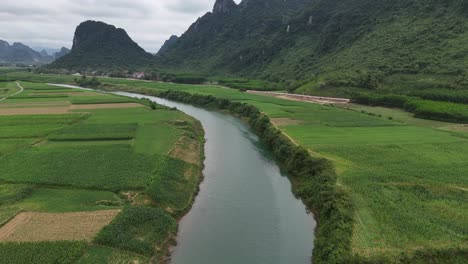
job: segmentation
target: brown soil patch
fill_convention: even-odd
[[[303,123],[303,121],[291,119],[289,118],[272,118],[271,121],[275,126],[281,126],[294,125],[298,125]]]
[[[46,95],[55,96],[60,96],[64,95],[71,96],[94,96],[99,95],[99,93],[89,92],[47,92],[43,92],[41,93],[31,93],[28,95],[35,96],[42,96]]]
[[[0,115],[6,116],[13,115],[34,115],[53,114],[63,114],[68,113],[69,107],[42,107],[40,108],[33,107],[29,108],[0,108]]]
[[[68,95],[71,96],[93,96],[100,95],[99,93],[93,92],[69,92]]]
[[[269,96],[288,100],[306,102],[322,104],[346,104],[350,102],[350,100],[345,98],[336,98],[326,97],[314,96],[295,94],[281,93],[277,92],[255,91],[249,90],[248,93]]]
[[[144,107],[146,106],[136,103],[116,103],[112,104],[81,104],[73,105],[69,108],[73,110],[76,109],[104,109],[123,108],[133,108]]]
[[[67,213],[50,213],[22,212],[17,215],[0,229],[0,242],[28,242],[73,240],[78,241],[84,240],[91,241],[94,237],[102,228],[110,223],[121,210],[109,210],[107,211]]]
[[[67,101],[52,101],[50,102],[35,102],[15,103],[2,103],[0,104],[0,108],[7,108],[26,107],[46,107],[63,106],[67,106],[71,104]]]
[[[188,137],[184,136],[183,136],[176,142],[176,147],[169,152],[169,156],[179,159],[192,164],[199,165],[200,161],[200,144],[196,141]]]
[[[33,97],[38,96],[66,96],[69,94],[64,92],[63,93],[59,92],[44,92],[40,93],[31,93],[27,95]]]

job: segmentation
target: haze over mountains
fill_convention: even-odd
[[[69,51],[67,48],[63,47],[60,51],[50,55],[47,51],[43,50],[39,52],[22,43],[16,42],[10,45],[9,43],[3,40],[0,40],[0,63],[7,64],[40,65],[49,63],[62,56],[66,55]]]
[[[238,6],[233,0],[217,0],[212,11],[200,18],[180,37],[171,37],[155,57],[146,52],[127,35],[125,31],[100,22],[88,21],[80,25],[76,30],[73,48],[70,54],[51,64],[48,69],[71,69],[75,70],[140,68],[162,69],[169,71],[256,77],[275,81],[280,76],[285,79],[305,79],[315,75],[343,73],[359,70],[386,74],[401,73],[462,74],[468,67],[467,27],[468,23],[468,2],[461,0],[434,1],[430,0],[378,0],[244,0]]]

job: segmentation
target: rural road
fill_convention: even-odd
[[[0,98],[0,102],[3,101],[12,96],[14,96],[24,91],[24,88],[18,83],[20,82],[16,82],[17,85],[20,89],[21,90],[11,95],[5,97],[1,99]]]
[[[342,98],[321,97],[317,96],[313,96],[297,94],[293,94],[276,92],[260,91],[248,90],[247,92],[252,94],[256,94],[275,97],[284,99],[289,100],[300,101],[316,103],[325,104],[336,103],[340,103],[345,104],[350,102],[350,99]]]

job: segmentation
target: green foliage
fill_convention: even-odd
[[[96,236],[94,242],[99,244],[113,247],[131,251],[148,256],[153,255],[158,248],[162,248],[176,232],[177,224],[175,220],[171,216],[161,209],[156,208],[136,207],[126,207],[117,217]]]
[[[192,169],[196,170],[198,168],[192,168],[193,165],[188,164],[185,162],[174,158],[166,157],[164,162],[165,166],[158,167],[154,177],[151,180],[146,189],[146,194],[154,200],[162,208],[170,208],[176,212],[174,213],[185,212],[191,204],[193,196],[193,193],[197,188],[199,180],[198,177],[189,177],[184,173],[188,170],[192,174]]]
[[[81,78],[76,80],[76,84],[79,86],[83,87],[96,88],[100,86],[101,84],[98,79],[94,76],[91,78],[87,78],[86,74],[85,76],[84,74]]]
[[[434,101],[413,99],[407,96],[395,95],[358,94],[352,99],[353,102],[366,105],[377,106],[381,106],[402,108],[410,112],[414,113],[416,117],[421,118],[443,121],[451,122],[464,123],[468,122],[468,106],[464,104],[460,104],[445,102],[440,102]]]
[[[83,123],[69,126],[49,136],[48,139],[54,141],[79,141],[102,140],[128,140],[134,138],[136,130],[138,125],[136,123],[124,124],[126,123],[114,124],[90,124]]]
[[[223,15],[207,14],[190,27],[185,34],[156,59],[160,67],[176,70],[194,70],[207,74],[227,75],[256,77],[272,81],[279,78],[285,80],[305,80],[314,75],[327,76],[331,74],[339,77],[330,79],[330,83],[351,84],[374,89],[380,80],[380,76],[398,73],[421,73],[461,75],[468,66],[465,59],[467,52],[465,44],[468,36],[466,31],[467,17],[461,10],[466,7],[458,1],[435,2],[428,0],[416,0],[410,2],[403,0],[377,2],[368,0],[336,1],[321,0],[317,1],[272,1],[268,6],[261,2],[244,4],[248,6]],[[251,25],[261,25],[255,28]]]
[[[377,89],[384,76],[382,72],[358,71],[352,74],[348,73],[349,74],[341,74],[334,76],[329,76],[326,81],[326,85],[341,87],[339,86],[357,87],[366,89],[373,90]]]
[[[468,123],[468,105],[444,102],[440,102],[424,100],[411,100],[406,106],[405,104],[405,109],[415,113],[415,117],[436,120],[451,122],[464,123]]]
[[[29,263],[34,264],[54,264],[59,263],[63,264],[74,263],[85,251],[88,245],[84,242],[67,242],[48,242],[26,243],[0,243],[0,263],[19,264]]]
[[[218,79],[219,84],[221,84],[228,87],[237,89],[252,90],[280,90],[282,89],[281,85],[277,84],[277,83],[259,80],[255,80],[238,78],[221,78],[223,79]]]
[[[28,196],[32,193],[33,187],[28,185],[22,185],[4,184],[0,184],[0,205],[4,205],[10,203],[20,200]]]
[[[412,96],[417,97],[428,100],[439,101],[458,103],[468,104],[468,90],[441,89],[427,89],[423,90],[411,91],[409,94]]]

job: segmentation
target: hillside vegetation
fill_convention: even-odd
[[[143,49],[128,36],[125,30],[107,24],[102,22],[92,21],[85,21],[76,28],[71,52],[42,69],[43,71],[52,70],[59,71],[61,70],[82,72],[87,71],[97,71],[110,72],[114,70],[128,69],[130,67],[151,67],[153,57]]]
[[[355,0],[279,1],[252,0],[243,2],[230,12],[218,13],[208,13],[191,26],[185,34],[165,52],[161,59],[162,65],[185,70],[199,69],[209,72],[260,77],[274,80],[279,78],[304,80],[316,74],[325,75],[335,73],[354,72],[358,70],[376,72],[384,74],[403,73],[460,74],[468,67],[466,59],[468,48],[465,44],[468,37],[466,30],[468,3],[458,0],[441,1],[423,0],[406,1],[400,0],[392,1]]]

